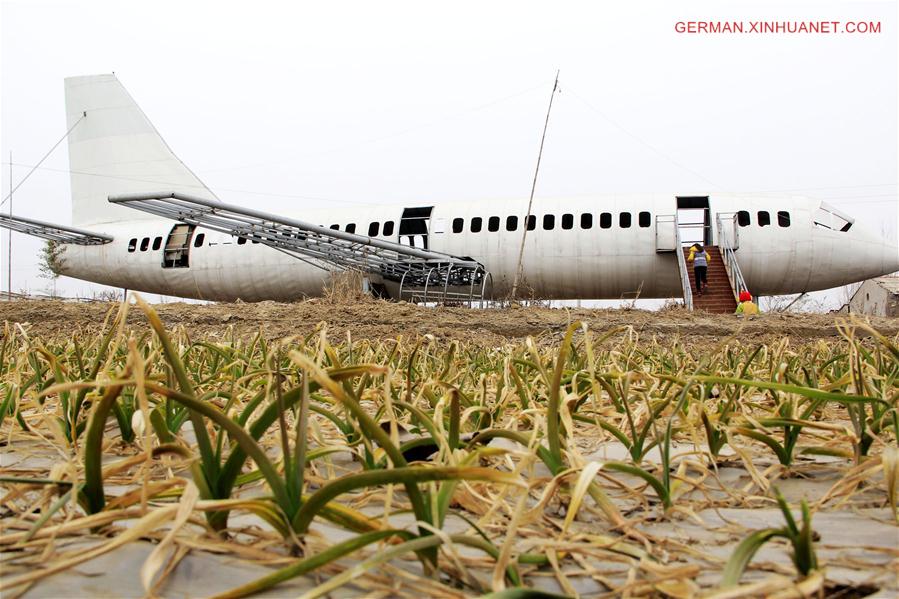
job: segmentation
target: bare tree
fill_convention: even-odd
[[[764,312],[816,313],[823,313],[829,311],[825,302],[810,296],[800,297],[800,295],[779,295],[775,296],[766,296],[759,298],[760,309]]]

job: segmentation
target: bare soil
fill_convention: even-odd
[[[232,326],[239,336],[260,332],[269,339],[308,334],[321,322],[328,323],[330,336],[344,339],[349,332],[356,339],[395,338],[400,335],[406,338],[429,334],[446,339],[474,340],[486,344],[497,344],[526,337],[558,334],[575,320],[588,323],[594,331],[628,324],[641,334],[669,340],[680,339],[701,342],[732,336],[749,341],[769,340],[788,336],[798,341],[834,338],[839,335],[837,324],[846,320],[846,314],[804,314],[782,313],[763,314],[753,319],[741,319],[729,314],[713,314],[675,309],[655,312],[631,309],[577,309],[511,306],[502,308],[474,309],[458,307],[429,307],[367,299],[348,301],[315,299],[296,303],[261,302],[257,303],[223,303],[202,305],[182,303],[158,304],[154,306],[167,327],[184,326],[193,336],[224,336]],[[0,322],[22,325],[26,330],[39,335],[69,335],[79,330],[100,330],[109,311],[118,309],[118,304],[99,302],[84,303],[50,300],[16,300],[0,302]],[[868,317],[868,321],[880,332],[889,336],[899,334],[899,319]],[[140,327],[146,320],[137,309],[130,311],[129,321]]]

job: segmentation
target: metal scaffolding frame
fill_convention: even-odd
[[[483,265],[472,259],[412,247],[395,242],[347,232],[242,207],[173,192],[139,193],[110,196],[109,202],[163,217],[257,242],[279,250],[326,270],[335,267],[360,271],[399,284],[399,298],[421,301],[464,301],[483,300],[491,279]]]
[[[99,233],[67,226],[49,223],[42,221],[4,214],[0,214],[0,227],[52,241],[69,244],[84,245],[103,245],[113,241],[113,237]]]

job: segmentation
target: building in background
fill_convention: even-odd
[[[851,313],[879,316],[895,317],[899,316],[899,276],[888,276],[875,278],[864,281],[854,294],[845,308]]]

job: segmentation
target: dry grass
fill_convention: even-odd
[[[807,593],[827,588],[827,574],[814,559],[814,517],[841,510],[876,508],[888,527],[895,527],[898,358],[896,342],[858,324],[843,324],[840,341],[753,343],[731,338],[698,348],[641,336],[630,326],[597,331],[573,322],[563,336],[492,346],[433,338],[329,341],[327,326],[278,342],[232,335],[196,339],[182,328],[167,329],[150,307],[142,307],[149,328],[129,317],[127,307],[109,316],[104,335],[36,336],[7,324],[0,346],[0,434],[12,459],[0,472],[5,596],[143,539],[159,544],[135,576],[148,594],[165,594],[167,577],[190,552],[213,552],[272,567],[272,574],[222,596],[244,596],[300,575],[324,574],[308,593],[315,597],[345,586],[360,593],[459,596],[548,583],[560,593],[689,596],[716,591],[721,597],[779,587],[792,579]],[[808,525],[775,528],[793,541],[793,563],[761,563],[747,586],[732,588],[757,548],[726,568],[723,556],[664,532],[724,510],[777,507],[775,489],[804,476],[827,487],[809,497]],[[724,535],[733,544],[757,529],[731,528]],[[95,541],[89,551],[66,551],[70,539]],[[421,462],[410,457],[425,444],[434,451]],[[347,541],[330,541],[337,530]]]
[[[354,270],[331,271],[327,281],[323,287],[322,301],[327,304],[338,304],[342,305],[373,301],[373,297],[363,289],[364,274],[360,271]]]

